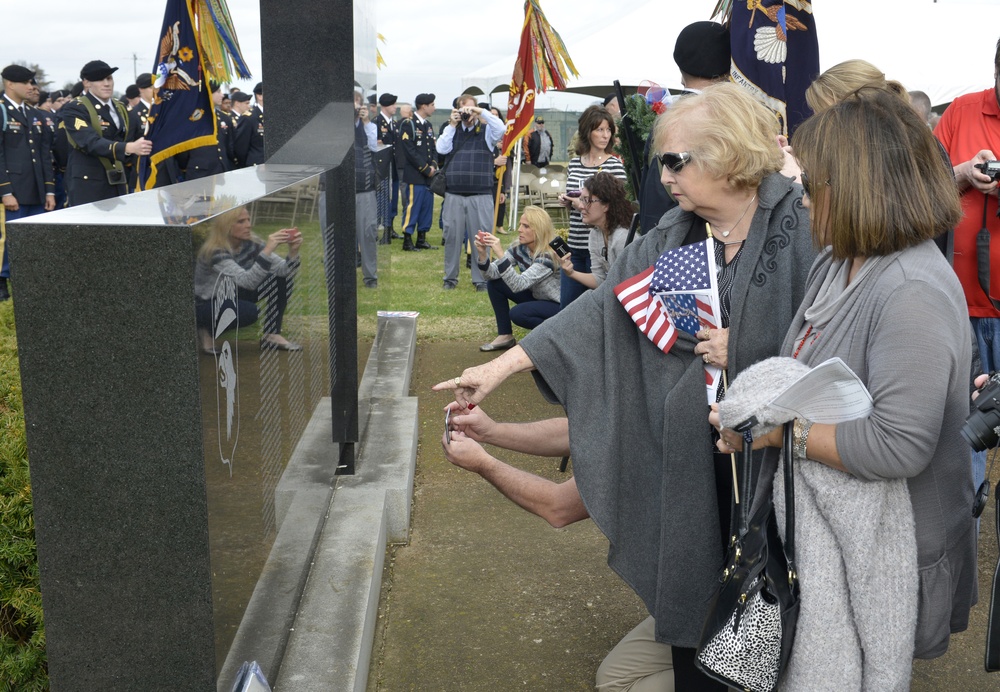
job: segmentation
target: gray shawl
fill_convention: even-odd
[[[600,287],[587,293],[533,331],[520,343],[537,369],[536,378],[543,393],[567,409],[574,475],[588,512],[610,541],[608,564],[637,592],[656,621],[657,640],[680,646],[696,646],[723,559],[702,359],[692,353],[697,341],[682,332],[670,352],[663,354],[638,330],[612,292],[617,284],[649,268],[665,249],[680,246],[693,228],[703,232],[705,221],[676,207],[665,215],[657,227],[625,249]],[[815,255],[808,228],[808,215],[801,203],[801,189],[779,174],[771,174],[759,185],[759,202],[737,270],[731,296],[729,371],[731,376],[759,360],[775,355],[803,295],[807,273]]]

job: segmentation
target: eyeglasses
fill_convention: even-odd
[[[586,197],[580,197],[580,200],[583,205],[587,207],[591,206],[595,202],[603,202],[599,198],[590,196]]]
[[[800,174],[800,180],[802,185],[804,189],[805,196],[813,196],[812,184],[808,175],[806,171],[802,170]],[[829,185],[830,181],[828,180],[824,182],[825,185]]]
[[[683,152],[677,153],[671,152],[667,152],[660,155],[659,159],[662,165],[675,173],[679,173],[689,162],[690,164],[692,158],[690,152]]]

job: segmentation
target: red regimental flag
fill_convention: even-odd
[[[509,156],[517,141],[529,132],[533,120],[537,85],[535,79],[536,69],[532,44],[532,24],[535,11],[534,4],[529,0],[525,5],[525,18],[522,29],[520,45],[509,90],[509,96],[505,134],[500,146],[502,154]]]

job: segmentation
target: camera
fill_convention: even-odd
[[[961,433],[966,440],[976,452],[996,447],[1000,438],[1000,373],[993,373],[972,403],[973,409],[962,428]]]
[[[993,160],[995,161],[990,161],[979,164],[975,164],[975,168],[979,170],[985,175],[989,177],[991,181],[996,182],[1000,177],[1000,161]]]
[[[460,112],[461,121],[466,122],[471,118],[471,114],[467,112]],[[1000,162],[997,162],[998,170],[998,174],[1000,174]]]

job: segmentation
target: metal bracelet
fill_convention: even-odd
[[[807,458],[806,450],[808,437],[813,422],[805,419],[796,419],[793,428],[793,459],[798,459],[803,460]]]

